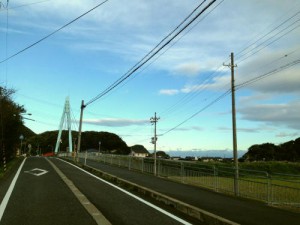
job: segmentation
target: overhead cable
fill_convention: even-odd
[[[283,37],[300,27],[300,19],[298,19],[287,26],[283,28],[273,35],[265,40],[258,44],[257,43],[265,37],[276,30],[282,25],[286,23],[289,20],[300,13],[300,12],[298,12],[292,17],[285,21],[275,28],[260,38],[250,45],[240,52],[238,54],[238,58],[237,63],[241,63],[243,61],[256,54],[265,48],[269,46]],[[252,46],[256,46],[254,48],[250,49],[249,48]],[[245,50],[249,49],[248,51]]]
[[[294,61],[286,64],[277,68],[273,70],[256,77],[244,82],[240,84],[236,85],[236,90],[237,90],[245,86],[253,83],[265,78],[281,71],[287,69],[300,63],[300,59],[298,59]]]
[[[52,1],[50,0],[45,0],[43,1],[35,2],[19,5],[14,7],[10,7],[6,6],[7,10],[9,10],[23,7],[32,5],[42,3],[49,1]],[[1,11],[1,5],[0,7],[0,13]],[[8,3],[7,4],[8,6]]]
[[[294,66],[300,63],[300,59],[298,59],[294,61],[286,64],[273,70],[261,75],[244,82],[235,86],[235,89],[236,91],[246,86],[247,85],[251,84],[267,77]],[[180,123],[174,127],[165,132],[160,136],[162,136],[172,131],[177,129],[179,127],[205,110],[225,97],[231,93],[231,89],[228,89],[227,91],[198,111]]]
[[[162,136],[176,129],[180,126],[182,125],[199,114],[211,106],[219,101],[223,98],[230,94],[231,93],[231,89],[228,89],[227,91],[222,94],[217,98],[212,101],[204,107],[202,108],[198,111],[180,123],[174,127],[165,132],[160,136]]]
[[[0,64],[7,61],[16,56],[31,48],[48,38],[60,31],[68,26],[81,18],[89,13],[102,5],[108,1],[110,0],[105,0],[91,9],[82,14],[71,21],[64,25],[58,29],[52,32],[41,39],[37,41],[23,49],[16,53],[1,61],[0,60]]]
[[[131,69],[112,84],[102,92],[95,97],[88,101],[85,106],[86,106],[94,102],[102,97],[111,91],[123,82],[142,67],[144,65],[170,43],[181,33],[189,26],[201,15],[214,3],[217,1],[213,0],[198,13],[185,25],[176,33],[168,40],[165,39],[166,41],[163,45],[156,50],[155,51],[151,50],[152,53],[146,57],[142,58],[145,60],[138,61],[140,62],[134,65]]]

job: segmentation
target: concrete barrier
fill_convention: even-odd
[[[199,220],[202,223],[208,225],[238,225],[238,223],[233,222],[224,218],[211,213],[183,202],[165,195],[157,192],[150,189],[131,182],[110,174],[92,167],[86,165],[82,165],[83,168],[91,172],[96,175],[97,175],[106,180],[117,184],[122,187],[128,190],[136,191],[143,194],[143,195],[148,196],[157,200],[158,201],[162,202],[167,205],[176,209],[179,211]]]

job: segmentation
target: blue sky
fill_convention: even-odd
[[[263,0],[227,0],[217,1],[164,51],[148,63],[144,67],[107,95],[87,106],[84,112],[83,130],[107,131],[119,134],[128,145],[141,144],[150,150],[154,147],[150,142],[153,132],[153,126],[149,123],[155,112],[160,118],[157,125],[158,140],[157,145],[158,150],[232,149],[231,95],[229,95],[202,111],[207,106],[230,88],[230,70],[222,64],[228,64],[230,52],[235,52],[235,67],[237,85],[272,71],[278,71],[263,79],[243,87],[236,92],[237,125],[238,133],[238,149],[245,150],[252,145],[269,142],[277,144],[300,137],[300,65],[296,63],[300,58],[300,2],[296,0],[281,1]],[[7,61],[0,64],[0,85],[18,90],[13,99],[23,106],[35,121],[24,120],[25,124],[36,133],[58,129],[63,109],[65,98],[69,95],[72,111],[73,129],[78,130],[81,99],[87,102],[95,97],[125,73],[182,21],[201,2],[194,0],[179,1],[175,0],[130,0],[110,0],[104,4],[52,36]],[[93,0],[80,1],[50,0],[46,1],[10,0],[6,10],[6,1],[2,0],[0,15],[0,61],[1,61],[39,40],[102,2]],[[199,113],[176,129],[167,132],[198,112]]]

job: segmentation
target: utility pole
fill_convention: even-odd
[[[239,182],[238,184],[239,174],[238,156],[237,149],[237,144],[236,125],[236,117],[235,100],[235,96],[234,71],[234,67],[236,67],[238,66],[234,64],[234,53],[231,53],[231,63],[227,65],[223,64],[225,66],[227,66],[231,68],[231,83],[232,103],[232,119],[233,139],[233,152],[235,168],[234,185],[234,192],[237,197],[239,194]]]
[[[79,125],[78,140],[77,150],[77,154],[79,153],[81,149],[80,150],[81,144],[81,139],[82,125],[83,115],[83,111],[86,106],[84,104],[84,100],[82,100],[81,109],[80,118]]]
[[[151,125],[152,124],[154,124],[154,137],[152,137],[152,139],[151,143],[154,144],[154,175],[156,176],[157,173],[156,168],[157,167],[156,164],[157,164],[156,149],[157,136],[156,131],[156,125],[158,121],[160,118],[156,116],[156,112],[155,111],[155,116],[150,118]]]

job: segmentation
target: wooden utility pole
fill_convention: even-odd
[[[84,102],[84,100],[82,100],[81,109],[80,117],[79,126],[78,138],[77,151],[76,155],[80,152],[81,148],[80,150],[81,146],[81,141],[82,125],[83,115],[83,111],[85,107]]]
[[[234,64],[234,53],[231,53],[231,63],[227,65],[224,64],[224,66],[227,66],[231,68],[231,83],[232,103],[232,119],[233,139],[233,152],[235,169],[234,184],[234,192],[237,197],[239,194],[239,185],[238,181],[239,177],[239,170],[238,159],[237,144],[236,125],[236,117],[235,100],[235,96],[234,69],[237,65]]]
[[[157,136],[156,131],[156,125],[158,121],[160,118],[156,116],[156,112],[155,111],[155,116],[150,118],[150,121],[153,125],[154,123],[154,137],[152,139],[151,143],[154,144],[154,173],[155,177],[157,173],[157,166],[156,166],[157,164],[156,149]]]

